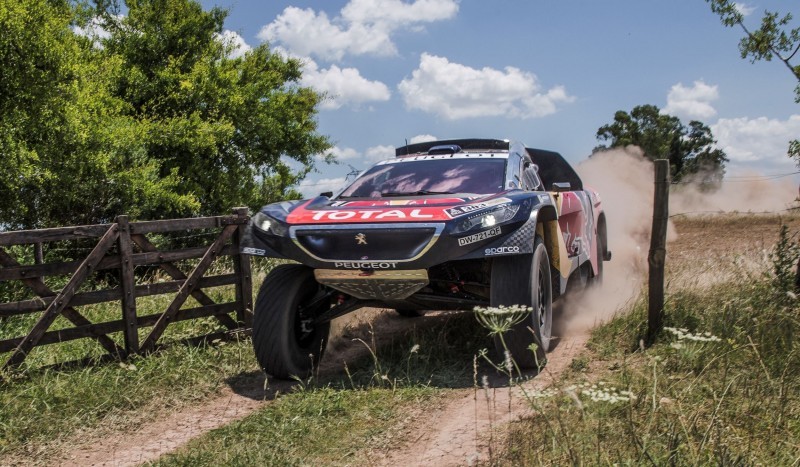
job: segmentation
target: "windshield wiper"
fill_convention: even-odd
[[[454,194],[454,192],[446,191],[439,191],[421,190],[410,192],[388,192],[380,194],[383,197],[391,197],[408,196],[429,195]]]

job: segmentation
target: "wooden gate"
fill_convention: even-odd
[[[0,281],[21,281],[37,298],[0,304],[0,320],[23,314],[43,312],[27,335],[0,340],[0,353],[12,352],[3,367],[19,366],[34,347],[84,338],[95,339],[108,353],[119,357],[152,351],[170,323],[186,320],[212,316],[228,331],[250,329],[252,322],[252,282],[249,256],[239,254],[239,243],[248,219],[247,208],[236,208],[233,215],[198,218],[137,222],[128,222],[127,216],[120,216],[111,224],[6,232],[0,233]],[[41,244],[85,239],[99,239],[84,260],[46,264],[41,261]],[[148,235],[201,230],[208,232],[218,232],[210,245],[161,251],[148,239]],[[97,323],[92,322],[79,311],[80,306],[113,301],[120,301],[120,319]],[[137,312],[137,298],[174,293],[168,306],[162,312],[141,316]],[[80,286],[99,271],[110,272],[117,269],[118,286],[99,290],[79,291]],[[38,251],[36,264],[22,265],[9,251],[14,245],[34,245]],[[235,301],[217,304],[202,289],[235,284]],[[170,280],[136,284],[135,266],[156,268]],[[212,264],[220,256],[231,256],[234,271],[213,275],[206,274]],[[70,276],[61,290],[52,290],[43,279],[49,276]],[[55,330],[48,330],[59,315],[65,317],[74,327]],[[175,263],[195,259],[191,272],[184,273]],[[189,296],[198,302],[199,307],[182,308]],[[121,338],[113,339],[110,334],[122,332]],[[149,334],[139,331],[150,326]]]

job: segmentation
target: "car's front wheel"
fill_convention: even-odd
[[[316,282],[312,268],[297,264],[289,264],[276,266],[265,278],[256,300],[252,336],[255,354],[260,365],[268,374],[281,379],[288,379],[294,377],[304,378],[308,376],[323,354],[329,331],[329,323],[315,324],[311,318],[316,312],[330,306],[327,300],[319,300],[324,294],[324,289]]]
[[[532,307],[532,313],[506,332],[495,336],[495,345],[499,353],[504,354],[507,349],[519,368],[538,369],[545,365],[545,354],[550,348],[552,325],[552,296],[551,273],[548,254],[541,238],[536,237],[533,254],[500,257],[493,259],[491,283],[491,306],[522,305]]]

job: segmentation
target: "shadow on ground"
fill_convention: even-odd
[[[272,400],[280,394],[290,392],[298,384],[337,387],[344,389],[362,389],[379,386],[404,385],[423,385],[444,388],[472,388],[486,376],[491,387],[505,387],[509,385],[508,376],[496,370],[487,360],[491,360],[497,364],[503,360],[494,349],[493,341],[486,330],[481,327],[471,312],[430,312],[423,317],[411,318],[401,316],[390,310],[368,309],[345,322],[336,324],[320,365],[306,381],[285,381],[267,377],[261,372],[251,372],[228,378],[226,382],[236,394],[256,400]],[[553,336],[561,336],[564,329],[560,305],[554,305]],[[523,373],[522,378],[536,377],[537,371],[531,370]],[[560,338],[554,337],[551,351],[559,346]]]

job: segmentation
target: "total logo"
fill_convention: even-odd
[[[333,220],[364,219],[375,219],[377,220],[390,218],[397,219],[405,219],[409,218],[416,219],[431,219],[435,215],[422,213],[420,209],[413,209],[407,213],[401,210],[375,210],[353,211],[344,210],[328,211],[313,211],[313,220]]]
[[[509,247],[485,248],[484,252],[486,256],[494,255],[511,254],[520,252],[520,247],[516,246],[511,246]]]

